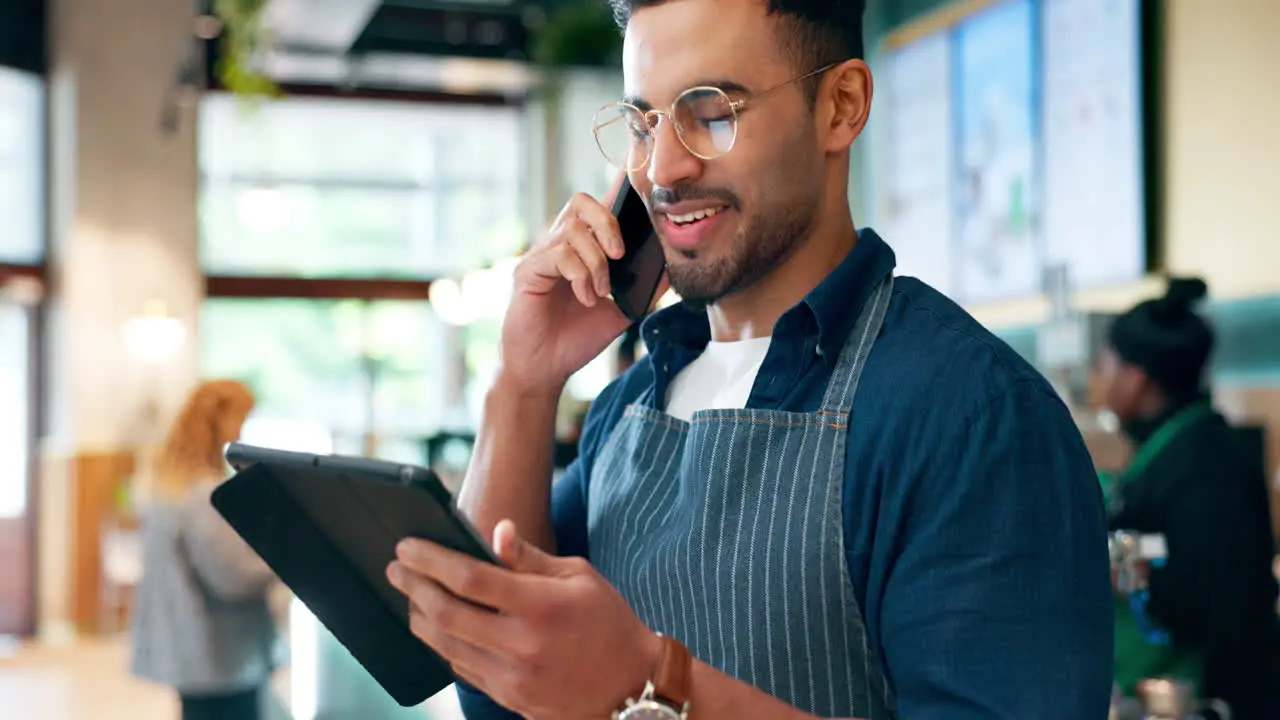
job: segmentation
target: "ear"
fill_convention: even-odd
[[[825,148],[828,152],[839,152],[847,149],[862,132],[869,118],[873,91],[873,79],[869,68],[863,60],[851,59],[832,68],[820,89],[821,96],[828,109],[824,118],[826,123]]]

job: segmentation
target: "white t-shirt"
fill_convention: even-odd
[[[760,367],[767,353],[771,338],[766,337],[730,342],[710,342],[702,354],[679,373],[668,386],[666,413],[683,420],[690,420],[695,412],[706,409],[738,409],[745,408]]]

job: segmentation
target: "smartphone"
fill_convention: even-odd
[[[648,210],[639,194],[632,186],[625,175],[613,204],[612,211],[618,221],[625,250],[623,258],[608,261],[613,299],[625,316],[634,322],[643,318],[651,308],[666,268],[663,251]]]

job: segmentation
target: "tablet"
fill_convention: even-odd
[[[232,443],[226,451],[226,460],[238,472],[213,492],[212,505],[318,619],[387,692],[402,706],[416,706],[456,680],[448,664],[409,630],[409,601],[386,580],[386,568],[395,556],[395,545],[405,537],[423,538],[483,560],[498,563],[488,545],[455,507],[452,496],[431,470],[416,466],[362,458],[290,452]]]

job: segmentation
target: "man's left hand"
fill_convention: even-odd
[[[505,707],[532,720],[550,719],[607,718],[627,697],[638,695],[655,668],[659,649],[657,637],[637,617],[619,593],[583,559],[555,557],[522,540],[511,522],[505,520],[494,529],[494,549],[505,568],[485,563],[424,540],[406,539],[397,546],[397,560],[388,567],[389,580],[410,599],[411,630],[451,664],[457,676]]]

